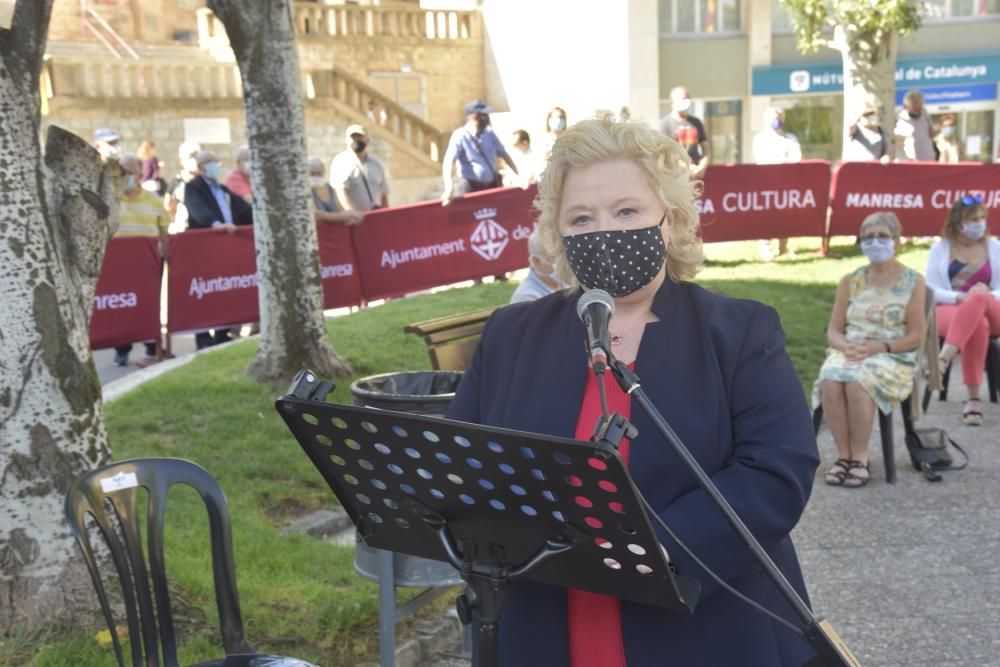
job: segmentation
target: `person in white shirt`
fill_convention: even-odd
[[[538,182],[542,166],[538,159],[538,155],[531,149],[531,141],[529,133],[522,129],[514,130],[508,152],[519,167],[516,173],[506,165],[500,169],[504,185],[510,187],[519,187],[526,188],[530,185]]]
[[[776,107],[769,107],[763,114],[764,128],[754,135],[752,147],[755,164],[778,164],[795,163],[801,161],[802,157],[801,147],[796,136],[784,131],[784,111]],[[759,242],[759,252],[763,261],[771,261],[774,257],[770,241],[762,238]],[[779,238],[778,243],[778,256],[788,254],[788,238]]]
[[[896,161],[936,161],[937,157],[933,139],[933,125],[924,105],[924,98],[921,92],[917,90],[911,90],[904,96],[904,108],[899,112],[895,128],[896,156]]]
[[[367,131],[362,125],[354,124],[348,127],[345,133],[347,148],[333,158],[330,167],[330,184],[334,189],[341,207],[344,211],[357,211],[364,212],[389,206],[388,196],[389,192],[387,172],[380,161],[368,153],[369,139]]]

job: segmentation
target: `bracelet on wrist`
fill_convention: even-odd
[[[892,353],[891,346],[889,342],[890,341],[883,341],[883,343],[885,347],[886,352],[891,354]]]

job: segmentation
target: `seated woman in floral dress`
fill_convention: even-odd
[[[868,216],[861,225],[859,236],[861,248],[870,262],[840,280],[827,333],[828,352],[814,389],[814,403],[821,403],[838,451],[838,458],[825,475],[826,484],[855,488],[863,486],[870,480],[868,447],[876,409],[888,414],[911,394],[918,348],[921,344],[925,328],[925,290],[923,277],[916,271],[906,267],[895,258],[902,232],[898,217],[890,212],[877,212]]]

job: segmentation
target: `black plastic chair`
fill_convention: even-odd
[[[994,336],[989,340],[985,362],[985,368],[990,402],[997,403],[1000,398],[1000,386],[998,386],[1000,378],[1000,338]],[[939,393],[939,401],[946,401],[952,366],[956,363],[952,360],[942,378],[942,389]],[[924,404],[929,403],[929,392]],[[939,338],[942,345],[945,339]]]
[[[132,667],[178,666],[176,640],[164,561],[163,540],[164,513],[168,489],[175,484],[186,484],[194,488],[205,502],[210,526],[213,570],[225,658],[198,664],[205,667],[313,667],[308,663],[295,659],[256,653],[246,639],[238,600],[232,551],[231,530],[226,501],[219,484],[200,466],[185,460],[161,458],[122,461],[91,471],[74,482],[66,496],[65,513],[72,532],[81,549],[99,599],[104,617],[110,631],[119,667],[126,665],[106,591],[102,582],[100,564],[91,544],[87,523],[88,516],[95,522],[108,548],[121,588],[129,632]],[[139,488],[146,488],[148,498],[144,508],[139,504]],[[143,530],[146,535],[146,554],[142,542]]]
[[[892,414],[887,415],[876,409],[879,425],[886,479],[887,483],[894,484],[897,478],[894,451],[894,440]],[[904,429],[907,434],[913,432],[912,408],[910,401],[914,399],[912,395],[900,404],[902,414]],[[823,418],[823,409],[821,404],[813,412],[814,433],[818,434]]]

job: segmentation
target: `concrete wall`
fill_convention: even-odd
[[[662,97],[666,97],[672,87],[679,85],[687,85],[693,98],[742,98],[749,90],[747,39],[744,35],[730,38],[661,40],[660,45],[660,89]]]

